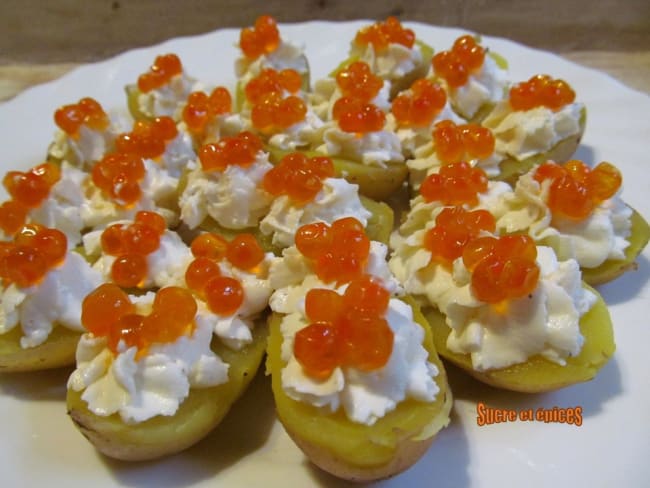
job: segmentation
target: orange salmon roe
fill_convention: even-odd
[[[280,37],[276,22],[274,18],[268,15],[264,15],[257,18],[254,26],[242,29],[240,36],[240,47],[247,58],[253,60],[264,54],[269,54],[276,50],[280,42]]]
[[[292,95],[284,98],[279,93],[270,93],[264,97],[261,101],[253,106],[251,112],[251,120],[254,127],[264,133],[268,134],[280,131],[305,120],[307,112],[307,106],[301,98]]]
[[[259,75],[247,83],[244,89],[246,98],[253,105],[263,102],[264,98],[273,92],[281,95],[286,91],[292,94],[296,94],[300,91],[302,84],[302,79],[299,73],[292,69],[286,69],[281,71],[277,71],[271,68],[263,69]]]
[[[419,79],[414,82],[410,88],[410,93],[402,93],[395,98],[392,103],[392,112],[400,126],[407,127],[425,127],[429,126],[437,114],[441,112],[447,102],[447,97],[445,92],[440,85],[425,79]]]
[[[132,132],[128,133],[120,134],[115,141],[117,153],[131,154],[148,159],[154,159],[162,156],[165,151],[167,144],[177,136],[178,132],[176,125],[170,117],[156,117],[153,121],[136,121],[133,128]]]
[[[32,168],[26,172],[14,171],[8,172],[3,179],[3,185],[11,197],[11,200],[4,202],[0,207],[0,228],[6,235],[12,235],[19,231],[26,220],[29,209],[38,207],[48,197],[52,187],[60,180],[60,166],[46,162]]]
[[[72,104],[63,106],[56,110],[54,114],[54,119],[57,126],[67,134],[73,137],[77,137],[81,126],[84,125],[91,129],[99,131],[106,129],[109,123],[109,120],[101,105],[97,101],[92,98],[87,97],[82,99],[76,104]]]
[[[436,153],[438,157],[442,162],[447,164],[463,160],[482,159],[489,157],[494,152],[495,144],[495,138],[490,130],[477,124],[472,123],[457,125],[452,120],[444,120],[435,124],[432,134]]]
[[[87,296],[82,303],[81,321],[85,328],[96,337],[106,337],[109,349],[117,355],[119,343],[123,342],[127,348],[135,346],[139,349],[135,359],[142,357],[153,343],[169,343],[184,335],[192,334],[195,326],[194,319],[197,309],[196,302],[189,291],[178,287],[166,287],[159,290],[156,295],[149,315],[138,314],[128,295],[116,285],[111,283],[101,285]]]
[[[336,367],[351,367],[367,372],[379,369],[386,365],[392,352],[394,335],[387,322],[383,317],[388,307],[390,294],[376,281],[368,275],[352,280],[342,296],[332,290],[313,289],[308,292],[305,299],[306,314],[311,323],[296,333],[294,341],[294,355],[307,375],[317,379],[327,379]]]
[[[463,250],[462,255],[464,264],[472,274],[471,281],[472,290],[477,299],[487,303],[499,303],[509,299],[521,298],[533,292],[537,286],[540,271],[536,261],[537,249],[532,238],[526,235],[512,235],[499,237],[480,237],[469,242]]]
[[[232,110],[232,98],[228,90],[224,87],[219,87],[215,88],[209,96],[203,92],[192,92],[189,96],[182,113],[182,118],[191,133],[199,133],[203,132],[208,123],[218,116],[224,114],[229,114]]]
[[[545,180],[551,180],[547,203],[551,211],[555,215],[566,217],[575,220],[583,220],[589,216],[597,205],[615,195],[622,183],[622,176],[616,167],[606,162],[601,162],[593,170],[579,160],[570,160],[562,166],[550,161],[538,166],[534,176],[535,180],[541,183]]]
[[[139,76],[137,83],[139,89],[143,94],[161,87],[168,83],[173,77],[182,73],[183,68],[180,60],[178,56],[174,54],[164,54],[156,57],[153,64],[147,72]]]
[[[376,52],[381,52],[386,50],[390,43],[400,44],[408,48],[412,48],[415,41],[415,33],[410,29],[405,29],[396,17],[390,16],[383,22],[379,22],[363,28],[358,31],[354,40],[355,44],[365,46],[371,44]]]
[[[67,238],[61,231],[36,224],[30,224],[21,228],[12,241],[2,243],[0,255],[0,277],[6,286],[13,283],[20,287],[28,287],[39,283],[48,272],[62,263],[67,253]]]
[[[568,83],[560,79],[554,79],[548,75],[537,75],[532,77],[527,81],[516,84],[510,89],[509,96],[510,106],[517,111],[523,111],[532,109],[538,107],[545,107],[555,111],[571,103],[575,100],[575,93]]]
[[[334,282],[341,284],[352,280],[362,274],[368,259],[370,247],[370,240],[366,235],[363,227],[359,221],[351,217],[347,217],[333,222],[330,227],[323,223],[308,224],[299,228],[296,234],[295,240],[297,249],[306,257],[310,259],[315,272],[320,279],[327,283]]]
[[[211,233],[203,233],[194,239],[191,244],[191,248],[192,254],[196,257],[204,257],[218,261],[225,257],[228,246],[228,241],[221,236]]]
[[[160,243],[160,239],[166,228],[164,218],[156,213],[147,211],[140,211],[136,215],[133,223],[128,225],[122,224],[114,224],[108,227],[102,232],[101,239],[102,250],[106,254],[116,257],[111,269],[111,276],[114,282],[120,286],[127,288],[140,286],[146,278],[148,270],[146,256],[158,250]]]
[[[488,179],[486,173],[481,169],[477,167],[471,167],[467,162],[459,162],[442,166],[439,173],[429,175],[423,182],[420,188],[420,192],[426,202],[439,201],[444,205],[459,205],[468,204],[472,206],[477,205],[479,201],[478,194],[487,191],[488,185]]]
[[[95,185],[111,197],[117,204],[127,207],[131,206],[137,202],[141,196],[141,190],[139,184],[144,178],[145,174],[145,167],[142,158],[134,154],[114,153],[109,153],[92,168],[92,180]]]
[[[223,171],[230,165],[236,165],[244,167],[250,166],[255,160],[258,152],[262,150],[263,144],[259,137],[247,131],[232,137],[223,137],[219,142],[207,144],[201,147],[199,151],[199,159],[201,163],[203,171]]]
[[[480,70],[483,64],[485,55],[485,49],[476,43],[475,38],[469,35],[465,35],[458,38],[455,42],[451,50],[439,52],[433,56],[432,63],[433,68],[436,75],[444,79],[450,87],[457,88],[466,84],[471,74]]]
[[[364,102],[358,99],[349,97],[342,97],[337,100],[333,107],[333,118],[338,121],[338,124],[342,131],[353,133],[362,134],[370,132],[380,131],[385,126],[385,115],[383,111],[373,104]]]
[[[359,99],[365,102],[369,102],[376,97],[383,86],[383,80],[372,73],[368,64],[361,61],[355,61],[347,67],[338,72],[336,76],[337,83],[343,95]]]
[[[424,248],[431,252],[431,261],[439,263],[449,268],[455,259],[461,256],[466,245],[473,239],[479,236],[483,231],[494,232],[496,227],[495,219],[487,210],[466,211],[463,207],[446,207],[436,217],[436,226],[427,231],[424,238]]]
[[[328,157],[320,156],[309,158],[303,153],[296,152],[283,157],[279,164],[275,166],[265,174],[262,183],[263,189],[275,196],[286,194],[294,203],[303,204],[312,201],[322,188],[324,178],[334,177],[334,168],[332,160]]]

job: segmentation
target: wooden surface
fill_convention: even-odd
[[[650,0],[548,0],[544,1],[486,0],[391,1],[355,2],[347,0],[318,0],[296,1],[274,0],[227,0],[215,1],[141,0],[128,2],[124,0],[0,0],[0,100],[8,99],[29,86],[56,78],[78,64],[103,59],[132,48],[156,43],[168,38],[205,32],[219,28],[248,26],[260,13],[271,13],[281,22],[293,22],[314,19],[346,20],[358,18],[382,18],[395,14],[401,19],[448,26],[457,26],[485,34],[506,37],[525,44],[557,53],[573,61],[605,71],[632,87],[650,94]]]

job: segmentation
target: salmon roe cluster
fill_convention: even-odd
[[[483,65],[485,54],[485,49],[478,44],[473,36],[469,35],[465,35],[458,38],[454,43],[451,50],[439,52],[433,56],[432,63],[433,68],[436,75],[444,79],[450,87],[457,88],[466,84],[471,74],[480,70]]]
[[[423,182],[420,188],[420,193],[427,202],[439,201],[444,205],[460,205],[467,204],[474,206],[479,203],[478,194],[487,191],[488,185],[488,179],[486,174],[482,169],[475,167],[471,167],[467,162],[459,162],[442,166],[439,173],[429,175]]]
[[[190,132],[195,133],[200,133],[204,131],[208,123],[218,116],[224,114],[229,114],[232,110],[232,98],[227,88],[220,86],[214,89],[209,96],[202,91],[192,92],[189,96],[182,113],[182,119],[186,124]]]
[[[419,79],[414,82],[410,88],[410,93],[404,92],[398,95],[392,102],[392,112],[399,125],[405,127],[426,127],[430,125],[436,115],[440,113],[445,106],[447,99],[446,93],[440,85],[425,79]]]
[[[560,79],[554,79],[548,75],[537,75],[532,77],[527,81],[516,84],[510,89],[509,96],[509,101],[512,108],[517,111],[523,111],[530,110],[537,107],[544,107],[556,111],[569,104],[575,100],[575,93],[568,83]]]
[[[269,54],[276,50],[280,42],[280,36],[276,21],[272,16],[264,15],[257,18],[253,27],[248,27],[241,30],[240,37],[240,47],[247,58],[253,60],[264,54]]]
[[[346,217],[333,222],[331,226],[321,222],[305,225],[299,228],[296,234],[295,243],[298,250],[309,260],[317,276],[325,283],[335,282],[339,284],[348,282],[362,275],[367,262],[370,250],[370,240],[365,233],[363,225],[356,219],[352,217]]]
[[[567,162],[563,166],[550,161],[539,166],[535,172],[534,179],[540,183],[546,180],[551,180],[547,204],[553,214],[576,220],[582,220],[590,216],[596,206],[615,195],[622,183],[622,177],[618,169],[610,163],[602,162],[592,169],[579,160],[572,160]]]
[[[223,316],[233,315],[239,308],[243,302],[244,296],[244,288],[236,278],[221,275],[219,261],[225,258],[234,266],[245,271],[253,270],[264,260],[264,252],[253,235],[249,234],[240,234],[229,242],[221,236],[211,233],[204,233],[195,238],[191,245],[191,250],[195,259],[191,262],[186,271],[185,278],[188,287],[207,302],[209,308],[213,313]]]
[[[156,57],[149,71],[140,75],[137,82],[138,88],[143,94],[159,88],[169,83],[174,76],[181,74],[183,70],[181,61],[177,55],[173,54],[164,54]]]
[[[339,128],[345,132],[361,135],[370,132],[374,132],[382,130],[385,124],[386,118],[384,112],[375,105],[352,97],[342,97],[337,100],[334,105],[332,114],[334,119],[338,121]]]
[[[77,104],[71,104],[63,106],[56,110],[54,114],[54,118],[56,125],[68,135],[74,137],[78,137],[80,126],[85,125],[91,129],[99,131],[106,129],[109,124],[109,120],[101,105],[97,101],[89,97],[80,99]]]
[[[113,224],[106,228],[101,234],[101,245],[104,253],[116,257],[111,268],[111,278],[118,285],[125,288],[131,288],[141,286],[146,279],[148,271],[147,256],[159,249],[161,236],[166,229],[166,223],[163,217],[154,212],[144,211],[139,211],[136,215],[133,223],[128,225],[124,224]]]
[[[294,95],[300,91],[302,84],[302,79],[296,70],[288,69],[278,71],[271,69],[266,69],[248,83],[245,88],[245,94],[248,101],[252,104],[251,115],[251,120],[254,127],[263,132],[268,133],[284,129],[304,120],[307,113],[307,106],[301,97]],[[285,97],[285,91],[293,94]]]
[[[371,44],[376,52],[381,52],[386,50],[391,43],[400,44],[408,48],[412,48],[415,42],[415,33],[410,29],[405,29],[396,17],[390,16],[383,22],[379,22],[363,28],[358,31],[355,37],[354,43],[363,46]]]
[[[337,73],[336,78],[337,84],[343,95],[353,97],[368,102],[375,98],[378,94],[383,86],[383,80],[372,73],[368,64],[361,61],[355,61],[348,66]]]
[[[142,158],[153,159],[162,156],[166,149],[166,145],[178,135],[178,131],[175,123],[171,117],[164,116],[162,117],[157,117],[151,121],[136,121],[131,132],[118,135],[115,142],[117,152],[120,153],[136,155]]]
[[[19,287],[28,287],[39,283],[49,271],[61,264],[65,258],[67,251],[67,238],[61,231],[36,224],[24,225],[10,242],[0,242],[0,277],[6,287],[13,282]]]
[[[427,231],[424,237],[423,247],[431,252],[431,261],[439,263],[450,269],[454,260],[462,256],[464,247],[472,240],[484,232],[494,232],[496,227],[495,219],[487,210],[466,211],[463,207],[445,207],[438,215],[435,221],[436,225]]]
[[[225,171],[229,165],[234,165],[245,167],[250,166],[255,160],[259,151],[263,149],[263,144],[260,138],[251,132],[245,131],[235,136],[222,138],[216,143],[210,143],[202,146],[199,152],[199,159],[201,163],[203,171],[207,172],[214,171]]]
[[[342,296],[332,289],[312,289],[306,294],[305,301],[306,314],[311,323],[296,333],[294,340],[294,355],[307,375],[320,380],[327,379],[336,367],[349,367],[368,372],[382,368],[388,361],[393,350],[394,334],[384,317],[390,298],[389,292],[369,276],[365,275],[350,282]]]
[[[452,120],[444,120],[435,124],[432,134],[436,153],[438,157],[442,162],[447,164],[463,160],[482,159],[489,157],[494,152],[495,144],[495,140],[494,136],[490,130],[477,124],[472,123],[457,125]]]
[[[506,300],[520,298],[530,294],[536,289],[539,278],[540,270],[536,262],[537,249],[532,237],[525,235],[512,235],[497,237],[487,236],[478,238],[471,241],[463,248],[462,256],[464,264],[471,273],[471,289],[478,300],[488,303],[496,304]]]
[[[143,357],[151,345],[170,343],[185,335],[191,335],[195,328],[194,318],[197,311],[196,301],[189,290],[173,286],[162,288],[157,292],[153,302],[151,311],[148,315],[140,314],[126,293],[118,285],[107,283],[101,285],[85,297],[82,306],[81,322],[88,331],[96,337],[106,337],[108,347],[116,356],[119,352],[120,341],[128,348],[137,347],[136,359]]]
[[[30,209],[38,207],[48,197],[52,187],[59,181],[61,175],[59,166],[52,163],[46,162],[32,168],[26,172],[14,171],[8,172],[3,179],[3,185],[11,198],[0,206],[0,229],[7,235],[14,235],[19,231],[25,222]]]
[[[135,154],[119,153],[109,153],[100,161],[93,166],[91,175],[93,183],[108,195],[119,205],[126,207],[131,207],[141,198],[141,194],[140,182],[144,179],[146,171],[142,157]]]
[[[334,166],[331,158],[324,156],[319,156],[308,158],[304,153],[296,152],[283,157],[279,164],[275,166],[265,174],[262,183],[263,189],[275,196],[286,195],[295,203],[302,204],[312,201],[322,188],[324,179],[334,176]]]

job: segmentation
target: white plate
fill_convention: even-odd
[[[454,487],[473,486],[642,486],[650,480],[650,421],[650,389],[646,374],[650,332],[647,320],[650,288],[647,284],[649,249],[641,256],[639,270],[601,288],[613,317],[618,348],[615,356],[592,382],[544,395],[513,394],[484,387],[454,370],[449,373],[456,401],[451,426],[443,431],[423,459],[411,470],[381,485]],[[307,486],[315,483],[330,485],[337,481],[311,467],[275,421],[268,379],[259,376],[251,389],[220,428],[194,448],[166,460],[141,464],[118,463],[98,455],[73,426],[65,411],[65,371],[0,377],[0,479],[5,487],[58,485],[64,482],[66,487],[151,486]],[[56,81],[29,90],[0,107],[0,149],[2,169],[27,168],[40,162],[54,130],[52,115],[56,107],[88,95],[96,98],[106,107],[124,106],[123,86],[145,71],[157,54],[172,52],[179,54],[188,72],[209,84],[234,84],[233,63],[237,50],[238,30],[224,30],[197,37],[176,39],[149,48],[135,50],[101,63],[84,66]],[[512,80],[522,80],[540,72],[567,79],[589,110],[586,135],[577,156],[592,163],[606,159],[620,166],[624,176],[624,198],[648,218],[650,214],[650,200],[647,195],[650,126],[650,98],[629,89],[604,74],[578,66],[553,55],[531,49],[509,41],[486,37],[483,43],[509,59]],[[325,75],[342,60],[357,29],[368,22],[332,23],[312,22],[281,26],[283,37],[305,44],[314,80]],[[521,421],[477,427],[476,403],[483,402],[488,406],[512,409],[583,407],[583,425]],[[447,49],[461,31],[411,23],[418,37],[438,49]]]

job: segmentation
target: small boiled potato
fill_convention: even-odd
[[[133,424],[125,424],[116,413],[107,417],[97,416],[88,410],[86,402],[81,399],[82,392],[67,391],[67,405],[68,413],[76,426],[87,439],[102,453],[113,458],[129,461],[138,461],[158,458],[179,452],[191,446],[200,440],[216,427],[226,415],[235,402],[239,398],[255,375],[264,355],[266,345],[267,331],[264,325],[258,324],[253,333],[253,342],[240,351],[234,351],[222,345],[217,339],[213,339],[213,349],[229,366],[229,382],[214,387],[202,389],[193,389],[173,416],[157,416],[141,423]]]
[[[477,371],[472,368],[470,355],[454,353],[447,348],[446,343],[450,328],[446,325],[444,315],[432,307],[424,312],[431,326],[435,345],[441,356],[461,368],[480,381],[495,387],[519,392],[532,393],[552,391],[577,383],[593,379],[599,370],[604,366],[615,351],[615,346],[612,325],[608,309],[603,299],[589,286],[584,287],[597,294],[597,300],[592,309],[583,316],[580,322],[580,329],[585,339],[583,347],[578,356],[567,358],[565,367],[539,356],[534,356],[524,363],[516,364],[505,368],[483,371]]]
[[[281,356],[282,335],[280,331],[281,315],[273,314],[270,320],[270,332],[267,355],[267,373],[272,374],[272,385],[278,417],[289,435],[311,461],[322,469],[338,477],[352,481],[363,482],[380,479],[395,475],[413,465],[426,451],[437,433],[448,424],[452,401],[452,396],[448,386],[445,370],[436,352],[426,320],[412,300],[407,301],[413,307],[416,320],[425,330],[424,346],[429,352],[429,360],[436,365],[439,371],[436,382],[440,390],[434,402],[428,403],[409,400],[400,403],[397,408],[370,426],[351,422],[341,409],[333,414],[290,398],[285,394],[281,384],[281,371],[284,366]]]
[[[645,219],[634,209],[631,218],[631,234],[629,238],[629,245],[625,251],[625,259],[619,260],[608,260],[596,268],[582,268],[582,275],[585,282],[593,286],[605,283],[618,277],[627,271],[637,267],[635,260],[645,247],[650,239],[650,227]]]
[[[45,342],[38,346],[30,348],[21,348],[20,339],[23,335],[20,323],[9,332],[0,335],[0,373],[7,372],[22,372],[37,371],[73,365],[75,361],[75,352],[81,333],[55,324],[52,331]]]
[[[139,98],[141,94],[140,90],[138,89],[137,85],[133,84],[131,85],[126,85],[125,90],[127,98],[127,106],[129,111],[131,115],[135,121],[142,121],[151,120],[154,118],[152,116],[145,113],[140,109]]]
[[[403,163],[388,163],[386,167],[368,166],[361,163],[334,157],[331,157],[334,167],[336,177],[345,178],[348,182],[359,185],[359,194],[375,200],[385,200],[402,187],[408,176],[408,167]],[[284,151],[270,146],[264,149],[269,152],[271,162],[275,164],[292,151]],[[325,154],[313,151],[300,151],[309,157],[320,156],[325,156]]]
[[[560,141],[547,152],[540,154],[534,155],[521,161],[511,157],[509,157],[500,162],[500,172],[494,179],[504,181],[514,186],[520,176],[528,172],[535,166],[543,163],[549,160],[559,163],[563,163],[571,159],[578,147],[584,133],[586,125],[586,109],[583,108],[579,122],[580,130],[578,134],[571,136]]]

